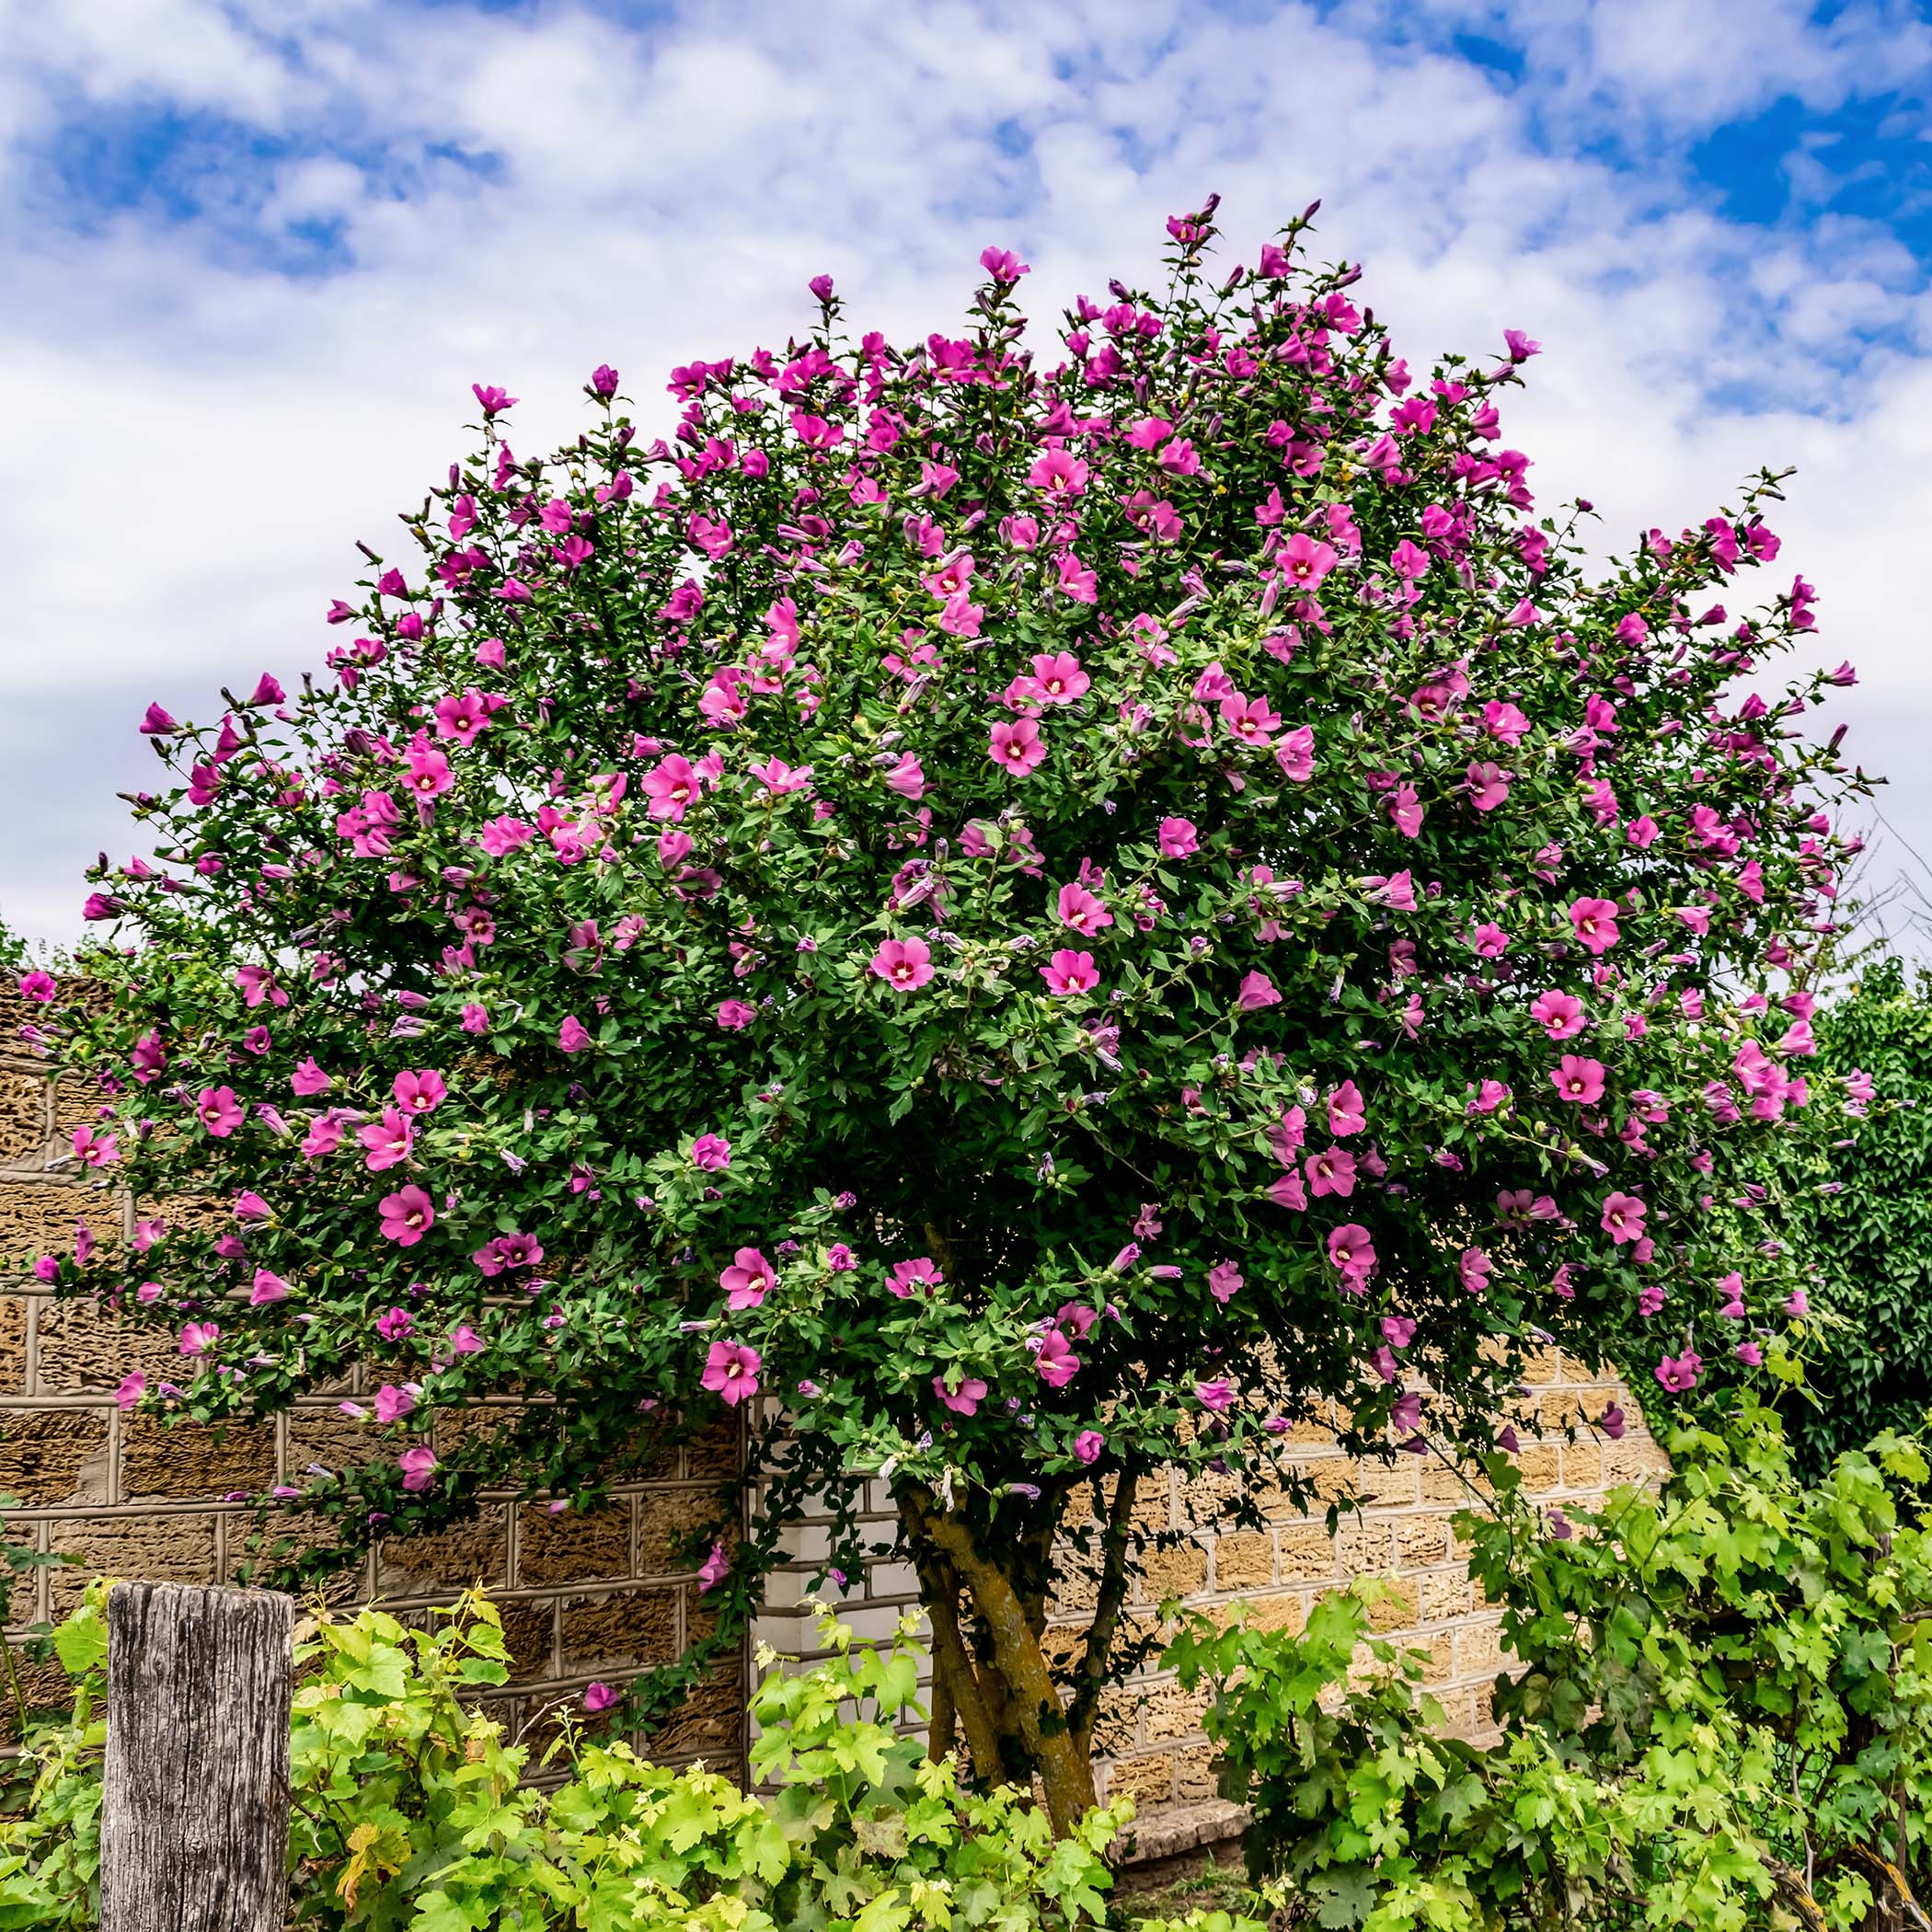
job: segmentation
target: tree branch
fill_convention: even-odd
[[[1142,1469],[1137,1458],[1127,1458],[1119,1476],[1102,1544],[1103,1564],[1094,1616],[1089,1624],[1068,1719],[1082,1754],[1091,1755],[1092,1739],[1111,1648],[1129,1583],[1128,1568],[1132,1517]]]

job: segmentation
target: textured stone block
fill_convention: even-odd
[[[1143,1814],[1151,1806],[1171,1801],[1174,1788],[1173,1759],[1166,1754],[1129,1757],[1115,1761],[1108,1770],[1107,1800],[1111,1803],[1131,1796]]]
[[[1337,1563],[1337,1545],[1323,1524],[1303,1521],[1284,1526],[1277,1532],[1280,1558],[1280,1576],[1282,1582],[1328,1581],[1335,1575]]]
[[[1355,1495],[1363,1507],[1373,1509],[1413,1506],[1419,1496],[1419,1459],[1403,1454],[1386,1464],[1375,1459],[1355,1465]]]
[[[701,1591],[696,1584],[683,1586],[677,1593],[683,1603],[686,1642],[696,1642],[711,1636],[716,1629],[719,1615],[714,1599]]]
[[[740,1669],[734,1662],[703,1679],[684,1704],[648,1733],[648,1749],[653,1757],[699,1756],[714,1768],[721,1769],[741,1755],[743,1731],[743,1689]]]
[[[1309,1520],[1310,1512],[1303,1508],[1286,1487],[1270,1480],[1256,1483],[1252,1498],[1264,1519],[1276,1523],[1305,1522]]]
[[[1604,1481],[1608,1484],[1644,1482],[1663,1473],[1669,1467],[1664,1451],[1647,1437],[1627,1436],[1624,1441],[1604,1445],[1602,1454]]]
[[[1249,1627],[1260,1631],[1279,1631],[1292,1636],[1299,1633],[1305,1625],[1305,1611],[1302,1594],[1292,1591],[1274,1591],[1246,1599],[1246,1622]]]
[[[1177,1485],[1177,1499],[1181,1526],[1210,1526],[1225,1515],[1233,1501],[1242,1494],[1246,1484],[1239,1475],[1209,1471]]]
[[[379,1589],[388,1594],[453,1594],[478,1583],[492,1590],[504,1586],[508,1576],[508,1512],[502,1504],[486,1505],[476,1518],[434,1532],[384,1539],[377,1551]]]
[[[1355,1465],[1340,1456],[1312,1460],[1305,1467],[1311,1496],[1310,1509],[1319,1511],[1333,1503],[1346,1504],[1353,1501],[1357,1493]]]
[[[671,1574],[696,1567],[680,1552],[682,1539],[699,1533],[720,1517],[722,1506],[717,1492],[711,1489],[647,1490],[638,1498],[638,1574],[650,1575]]]
[[[1179,1804],[1197,1804],[1218,1797],[1215,1754],[1210,1745],[1190,1745],[1176,1752],[1171,1759],[1174,1780],[1171,1800]]]
[[[1381,1579],[1382,1588],[1378,1600],[1370,1605],[1369,1621],[1372,1628],[1384,1635],[1412,1627],[1418,1621],[1419,1597],[1418,1581],[1410,1576]]]
[[[1463,1623],[1455,1631],[1455,1671],[1458,1678],[1490,1677],[1508,1667],[1511,1662],[1501,1649],[1499,1624],[1486,1617]]]
[[[726,1420],[696,1434],[683,1445],[684,1473],[692,1478],[720,1478],[730,1475],[737,1467],[742,1454],[742,1434],[736,1421]]]
[[[1178,1683],[1165,1682],[1151,1686],[1144,1703],[1144,1733],[1149,1744],[1201,1736],[1203,1716],[1212,1699],[1212,1692],[1202,1687],[1188,1693]]]
[[[218,1236],[232,1230],[235,1225],[231,1202],[216,1195],[185,1194],[167,1197],[166,1201],[144,1200],[137,1202],[136,1212],[140,1218],[163,1220],[171,1229],[190,1229]]]
[[[1092,1570],[1075,1569],[1068,1565],[1058,1577],[1048,1614],[1055,1617],[1091,1614],[1098,1604],[1098,1576]]]
[[[494,1403],[469,1409],[451,1408],[438,1411],[433,1427],[433,1445],[439,1456],[450,1456],[468,1443],[486,1442],[521,1422],[526,1412],[523,1404]],[[370,1369],[368,1386],[373,1389],[381,1383],[403,1380],[411,1371],[393,1364]]]
[[[1552,1346],[1531,1350],[1524,1358],[1522,1374],[1523,1381],[1535,1388],[1572,1379],[1563,1374],[1561,1353]]]
[[[37,1164],[44,1150],[49,1137],[47,1082],[40,1076],[8,1069],[0,1069],[0,1165],[17,1166]]]
[[[1332,1415],[1325,1409],[1321,1414],[1290,1419],[1290,1424],[1282,1438],[1285,1443],[1326,1448],[1332,1447],[1335,1442],[1335,1428]]]
[[[238,1490],[256,1494],[269,1488],[276,1479],[276,1447],[273,1425],[232,1424],[221,1431],[186,1420],[170,1427],[153,1416],[124,1417],[121,1433],[121,1493],[123,1499],[216,1500]]]
[[[151,1383],[179,1374],[183,1363],[175,1337],[162,1328],[122,1322],[86,1300],[41,1300],[38,1314],[38,1388],[47,1394],[112,1393],[130,1372],[139,1370]]]
[[[1274,1580],[1274,1549],[1272,1537],[1265,1534],[1236,1533],[1220,1535],[1213,1545],[1214,1587],[1221,1592],[1257,1590],[1271,1584]]]
[[[1476,1735],[1493,1734],[1495,1725],[1494,1702],[1495,1686],[1492,1681],[1470,1687],[1469,1694],[1468,1734]]]
[[[88,1581],[101,1574],[133,1580],[211,1583],[215,1581],[215,1527],[212,1517],[197,1515],[144,1515],[60,1521],[51,1527],[51,1547],[76,1558],[75,1564],[49,1572],[50,1596],[53,1616],[63,1616],[79,1603]]]
[[[85,1184],[59,1185],[42,1179],[0,1179],[0,1269],[17,1273],[40,1252],[72,1251],[77,1221],[85,1221],[102,1250],[119,1244],[121,1229],[120,1199],[109,1190]]]
[[[550,1601],[509,1601],[499,1605],[512,1680],[528,1682],[550,1676],[554,1669],[555,1638],[555,1605]]]
[[[103,1098],[97,1082],[90,1078],[67,1075],[57,1080],[52,1088],[52,1130],[55,1139],[67,1144],[67,1150],[71,1155],[71,1135],[81,1125],[98,1125]]]
[[[0,1394],[14,1396],[25,1395],[27,1386],[27,1302],[24,1296],[0,1294]]]
[[[1396,1560],[1399,1567],[1409,1570],[1446,1560],[1449,1552],[1450,1537],[1448,1518],[1443,1515],[1428,1514],[1401,1518],[1395,1524]]]
[[[520,1586],[554,1585],[604,1578],[618,1578],[630,1574],[630,1512],[627,1503],[617,1503],[586,1513],[569,1510],[552,1516],[543,1505],[526,1505],[519,1513],[516,1581]]]
[[[1142,1697],[1136,1688],[1116,1685],[1102,1691],[1098,1707],[1094,1732],[1095,1754],[1104,1757],[1116,1757],[1132,1753],[1138,1745]]]
[[[1562,1390],[1547,1393],[1536,1407],[1536,1428],[1540,1434],[1554,1435],[1579,1425],[1586,1412],[1584,1399],[1577,1391]]]
[[[1446,1466],[1432,1457],[1419,1461],[1419,1490],[1420,1501],[1426,1505],[1458,1507],[1469,1506],[1476,1499],[1490,1497],[1493,1488],[1479,1471],[1464,1472]]]
[[[1425,1624],[1446,1621],[1467,1615],[1473,1606],[1474,1588],[1465,1572],[1448,1571],[1419,1578],[1420,1619]]]
[[[1387,1567],[1393,1559],[1393,1529],[1386,1521],[1357,1523],[1344,1517],[1337,1534],[1336,1542],[1338,1565],[1343,1577],[1377,1571]]]
[[[1208,1563],[1207,1550],[1199,1544],[1187,1544],[1171,1549],[1149,1551],[1143,1559],[1143,1576],[1140,1593],[1144,1602],[1155,1603],[1170,1596],[1187,1597],[1206,1588]]]
[[[105,1412],[58,1409],[41,1412],[14,1411],[6,1416],[0,1438],[0,1493],[11,1493],[29,1508],[78,1502],[107,1502],[109,1422]]]
[[[282,1478],[297,1485],[305,1478],[313,1464],[335,1472],[398,1453],[404,1443],[370,1423],[328,1411],[297,1410],[286,1417]]]
[[[259,1526],[256,1511],[235,1514],[227,1519],[224,1538],[229,1582],[265,1583],[267,1570],[299,1554],[338,1550],[345,1541],[340,1524],[321,1514],[279,1503],[262,1512]],[[362,1554],[304,1590],[318,1595],[333,1609],[351,1607],[373,1593],[367,1558]]]
[[[655,1588],[590,1597],[563,1598],[560,1607],[561,1671],[567,1675],[671,1662],[678,1650],[677,1628],[680,1591],[675,1588]]]

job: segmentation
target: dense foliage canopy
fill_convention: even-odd
[[[1733,504],[1593,575],[1571,509],[1543,518],[1500,411],[1536,344],[1413,372],[1352,293],[1356,270],[1300,263],[1301,223],[1213,282],[1212,210],[1172,221],[1166,282],[1077,303],[1049,358],[1027,347],[1018,259],[990,247],[966,329],[903,348],[847,332],[829,281],[809,340],[673,370],[674,432],[640,435],[608,367],[591,377],[592,426],[548,457],[512,449],[510,395],[478,384],[477,440],[330,615],[329,671],[290,696],[270,677],[206,723],[147,716],[171,782],[134,801],[153,854],[104,870],[88,911],[112,933],[105,1013],[49,1016],[45,1034],[101,1083],[102,1116],[74,1153],[147,1202],[211,1197],[214,1218],[153,1210],[130,1258],[80,1242],[42,1273],[178,1333],[181,1376],[125,1399],[201,1414],[264,1412],[362,1361],[380,1369],[367,1460],[289,1498],[334,1514],[341,1547],[466,1509],[489,1483],[578,1506],[719,1402],[754,1417],[751,1470],[769,1478],[742,1547],[732,1509],[690,1554],[722,1605],[742,1609],[799,1500],[857,1466],[891,1483],[936,1616],[945,1733],[958,1718],[983,1775],[1042,1765],[1062,1823],[1077,1815],[1098,1689],[1129,1656],[1118,1614],[1144,1543],[1133,1502],[1145,1471],[1212,1464],[1264,1482],[1288,1431],[1340,1398],[1351,1448],[1493,1440],[1529,1347],[1627,1360],[1665,1401],[1776,1352],[1804,1304],[1789,1256],[1710,1212],[1755,1144],[1836,1113],[1813,1083],[1806,965],[1836,891],[1835,756],[1797,727],[1841,670],[1767,704],[1748,681],[1814,621],[1801,577],[1738,609],[1741,575],[1777,561],[1768,474]],[[1050,1662],[1041,1643],[1058,1537],[1098,1573],[1086,1654]],[[489,1394],[519,1397],[493,1427],[431,1439],[436,1418]]]
[[[1812,1293],[1830,1325],[1825,1346],[1807,1371],[1811,1401],[1792,1408],[1790,1427],[1802,1464],[1813,1473],[1882,1431],[1922,1431],[1932,1409],[1932,1000],[1923,978],[1911,984],[1902,960],[1880,958],[1820,1009],[1816,1029],[1822,1066],[1872,1081],[1880,1098],[1853,1129],[1851,1149],[1800,1141],[1775,1146],[1768,1182],[1788,1202],[1783,1223],[1794,1249],[1813,1271]]]

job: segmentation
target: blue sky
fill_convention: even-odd
[[[1024,250],[1037,312],[1154,263],[1164,215],[1220,190],[1230,246],[1244,252],[1317,196],[1323,247],[1367,265],[1363,287],[1412,357],[1494,347],[1507,324],[1547,344],[1508,431],[1535,459],[1544,500],[1581,491],[1604,509],[1606,542],[1700,520],[1758,465],[1796,463],[1785,551],[1823,591],[1821,652],[1858,662],[1866,682],[1844,705],[1859,755],[1890,776],[1871,876],[1931,881],[1914,851],[1932,856],[1932,674],[1915,592],[1932,516],[1932,19],[1926,5],[1683,0],[820,0],[815,6],[555,0],[0,0],[0,390],[9,462],[0,467],[0,914],[40,937],[72,938],[86,858],[128,844],[114,790],[144,782],[150,762],[131,728],[150,697],[206,716],[220,684],[316,665],[327,642],[318,614],[354,575],[352,540],[380,533],[454,453],[471,379],[507,383],[532,446],[567,431],[584,370],[610,359],[647,395],[646,372],[780,338],[809,321],[808,276],[834,271],[860,321],[914,336],[956,316],[988,240]]]

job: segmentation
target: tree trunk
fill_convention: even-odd
[[[1042,1649],[1018,1590],[995,1562],[982,1556],[969,1529],[960,1518],[909,1500],[912,1525],[944,1556],[971,1596],[992,1641],[994,1667],[1004,1685],[1019,1735],[1037,1769],[1048,1814],[1056,1836],[1066,1837],[1097,1800],[1090,1759],[1065,1719]]]
[[[928,1755],[937,1762],[951,1750],[956,1722],[964,1735],[975,1776],[988,1787],[1006,1780],[998,1728],[986,1705],[983,1687],[960,1630],[958,1616],[960,1583],[950,1563],[935,1549],[923,1556],[916,1565],[932,1634],[934,1672],[933,1699]]]
[[[164,1583],[119,1583],[109,1594],[108,1717],[101,1835],[100,1932],[282,1932],[286,1908],[293,1603],[284,1595]]]

